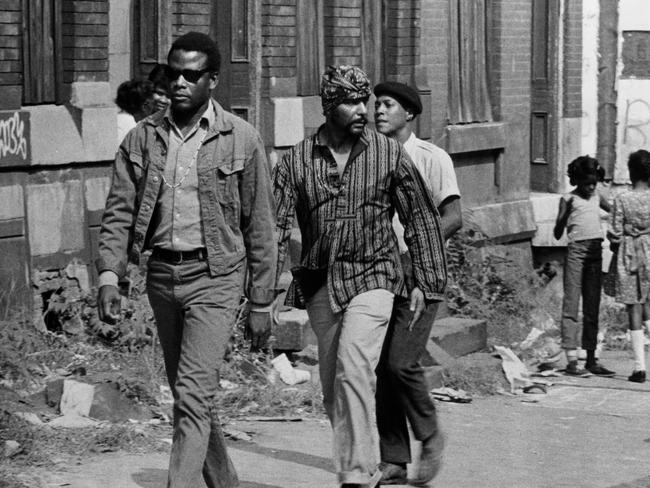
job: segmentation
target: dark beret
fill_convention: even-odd
[[[422,104],[419,95],[414,89],[403,83],[391,81],[387,81],[376,85],[373,90],[376,97],[387,95],[395,99],[406,109],[410,110],[415,115],[422,113]]]

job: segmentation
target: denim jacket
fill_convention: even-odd
[[[277,245],[275,235],[275,210],[269,169],[261,137],[251,125],[223,109],[220,105],[213,101],[217,119],[209,131],[196,157],[199,187],[199,202],[207,251],[207,261],[212,276],[231,272],[246,258],[250,274],[248,296],[252,303],[263,305],[270,303],[275,297],[275,276],[277,257]],[[147,249],[152,230],[150,224],[162,183],[169,137],[169,130],[163,117],[165,111],[160,111],[139,123],[125,138],[118,151],[114,165],[111,187],[107,198],[99,239],[98,273],[109,270],[121,277],[126,273],[127,257],[137,263],[141,252]]]

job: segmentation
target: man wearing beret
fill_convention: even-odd
[[[353,66],[329,66],[323,75],[320,90],[325,122],[314,135],[303,140],[286,153],[273,171],[279,238],[278,268],[282,270],[292,228],[293,215],[297,216],[302,239],[301,259],[292,269],[294,279],[287,293],[287,304],[306,308],[318,342],[320,375],[325,408],[333,429],[334,459],[339,481],[344,488],[375,487],[382,474],[377,468],[375,413],[376,368],[391,315],[394,297],[406,297],[406,290],[396,237],[390,222],[396,211],[405,226],[405,235],[414,269],[414,281],[425,301],[442,300],[447,277],[442,230],[435,204],[418,172],[399,143],[367,128],[367,104],[371,91],[366,73]]]
[[[430,397],[420,361],[425,349],[439,303],[428,304],[418,319],[414,315],[409,300],[397,297],[394,303],[394,310],[387,334],[378,369],[377,400],[377,416],[380,441],[382,484],[403,484],[406,480],[406,464],[411,462],[409,436],[406,420],[410,423],[416,439],[422,442],[422,451],[417,477],[410,482],[417,484],[425,484],[435,477],[440,467],[444,441],[438,425],[435,407]],[[383,82],[375,87],[375,123],[378,131],[400,142],[413,161],[423,178],[440,213],[445,240],[453,234],[462,226],[459,192],[451,158],[444,150],[415,136],[411,126],[416,116],[422,112],[422,105],[418,93],[407,85],[397,82]],[[402,238],[404,229],[395,215],[394,226],[400,245],[400,250],[406,253],[407,247]],[[414,287],[410,302],[417,301],[419,290]],[[409,278],[408,259],[404,259],[408,285]]]

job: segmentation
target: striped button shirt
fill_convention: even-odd
[[[342,175],[338,172],[336,162],[328,147],[319,143],[318,134],[303,140],[286,153],[273,170],[274,194],[276,201],[279,238],[279,255],[278,270],[282,270],[287,252],[295,211],[301,233],[302,243],[301,262],[291,271],[310,270],[326,270],[330,303],[335,313],[343,310],[355,296],[373,289],[381,288],[406,297],[403,274],[396,238],[391,225],[392,216],[396,211],[405,227],[405,237],[412,259],[415,284],[423,291],[427,299],[442,300],[447,277],[446,265],[439,214],[422,178],[399,143],[366,128],[353,147]],[[294,280],[287,295],[287,305],[304,307]]]

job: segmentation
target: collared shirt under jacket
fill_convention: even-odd
[[[328,147],[319,143],[318,134],[303,140],[286,153],[273,170],[274,191],[279,235],[278,271],[283,269],[291,232],[294,212],[297,217],[302,239],[301,261],[292,270],[295,275],[302,270],[326,270],[329,296],[334,312],[344,309],[355,296],[373,289],[382,288],[404,297],[406,292],[397,241],[390,222],[395,210],[405,227],[405,240],[412,256],[415,284],[424,292],[426,299],[443,300],[447,276],[445,256],[439,214],[422,178],[399,143],[372,130],[365,129],[352,149],[343,173],[339,175],[334,157]],[[294,281],[287,295],[287,305],[303,306]]]
[[[248,296],[253,304],[267,305],[275,298],[275,283],[277,248],[275,237],[274,204],[268,165],[263,144],[258,132],[248,123],[223,109],[218,103],[213,102],[214,122],[208,130],[196,156],[196,164],[201,221],[210,274],[215,276],[232,272],[246,259],[250,273]],[[161,111],[140,122],[126,137],[119,148],[114,165],[112,182],[102,220],[99,242],[98,272],[111,271],[120,277],[126,275],[127,255],[137,261],[141,251],[150,247],[155,224],[152,217],[161,191],[169,146],[169,124],[164,117],[165,112]]]

